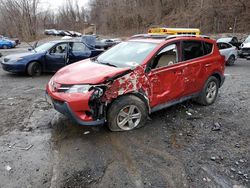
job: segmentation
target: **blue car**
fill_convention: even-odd
[[[0,49],[3,49],[14,48],[16,45],[15,41],[12,41],[7,39],[1,38],[0,41]]]
[[[44,72],[55,72],[64,66],[78,61],[96,56],[103,52],[103,50],[96,49],[90,46],[83,42],[79,41],[65,41],[54,41],[43,44],[34,49],[29,49],[30,51],[26,53],[22,53],[10,55],[4,57],[1,63],[4,70],[9,72],[16,73],[26,73],[31,76],[38,76]]]

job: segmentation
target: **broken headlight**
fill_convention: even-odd
[[[89,90],[91,86],[89,85],[75,85],[71,86],[67,91],[64,92],[69,93],[87,93]]]

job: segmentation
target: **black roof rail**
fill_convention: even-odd
[[[186,34],[181,34],[179,35],[170,35],[165,38],[168,39],[169,39],[181,37],[199,37],[203,38],[210,39],[210,37],[205,35],[200,35]]]
[[[210,37],[205,35],[200,35],[186,34],[172,35],[162,34],[164,35],[150,34],[138,34],[136,35],[132,35],[134,36],[130,37],[130,39],[141,38],[145,38],[160,39],[166,39],[166,40],[174,38],[183,37],[199,37],[203,38],[210,39]]]
[[[165,39],[169,36],[171,35],[164,35],[150,34],[138,34],[136,35],[132,35],[134,36],[130,37],[130,39],[141,38],[145,38],[160,39]]]

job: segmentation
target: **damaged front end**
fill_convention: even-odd
[[[89,106],[91,110],[90,113],[93,120],[104,119],[106,122],[106,117],[108,106],[115,100],[121,96],[129,94],[135,95],[143,101],[144,101],[150,113],[150,104],[149,106],[150,100],[151,92],[148,79],[142,66],[138,66],[133,70],[128,70],[122,73],[116,75],[112,77],[107,78],[102,85],[96,85],[90,88],[89,91],[93,91],[92,95],[89,101]]]

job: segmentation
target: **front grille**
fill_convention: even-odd
[[[250,53],[250,48],[242,48],[242,52],[245,52]]]
[[[70,87],[73,85],[63,85],[65,84],[61,85],[58,89],[57,92],[65,92],[70,89]]]

